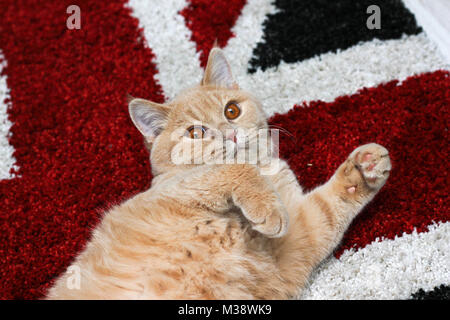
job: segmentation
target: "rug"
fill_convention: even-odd
[[[304,188],[310,189],[325,182],[353,149],[364,143],[376,142],[389,148],[393,166],[391,176],[377,197],[354,221],[339,247],[314,273],[300,299],[450,299],[450,228],[448,162],[449,156],[450,89],[449,66],[402,1],[396,0],[346,0],[324,1],[285,0],[169,0],[165,1],[125,0],[104,1],[76,0],[80,13],[79,28],[67,22],[76,11],[68,10],[73,1],[0,1],[0,299],[41,299],[54,279],[63,272],[84,246],[105,209],[149,188],[152,179],[148,153],[139,134],[130,121],[127,110],[126,94],[161,102],[171,98],[182,89],[200,81],[209,51],[216,40],[229,58],[238,83],[261,99],[271,123],[281,126],[293,134],[295,139],[281,135],[280,155],[287,160]],[[378,8],[367,10],[375,2]]]

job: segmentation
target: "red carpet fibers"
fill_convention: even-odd
[[[181,11],[181,15],[185,17],[187,27],[191,30],[192,34],[191,38],[197,45],[197,49],[200,53],[201,66],[206,67],[207,60],[210,50],[216,40],[219,47],[224,47],[233,35],[231,29],[234,25],[240,14],[242,9],[247,0],[237,0],[233,1],[225,0],[216,0],[212,6],[210,0],[189,0],[190,5]]]
[[[10,143],[14,146],[20,178],[0,181],[0,298],[37,298],[42,295],[50,280],[65,269],[73,257],[82,247],[92,227],[97,223],[100,209],[149,187],[151,178],[147,152],[142,144],[142,138],[132,125],[127,112],[126,93],[161,101],[163,97],[153,78],[155,71],[152,54],[138,38],[138,21],[130,17],[130,11],[124,8],[123,1],[78,1],[82,14],[82,29],[69,31],[66,27],[66,8],[72,1],[29,1],[24,5],[17,1],[10,1],[0,6],[0,44],[8,64],[6,71],[13,107],[9,112],[13,125]]]
[[[151,178],[148,157],[139,134],[127,116],[126,93],[158,101],[164,100],[159,87],[152,78],[155,73],[151,51],[145,48],[137,29],[138,23],[120,1],[79,1],[83,16],[81,30],[66,30],[64,11],[71,1],[48,2],[29,1],[25,4],[11,1],[0,5],[0,44],[8,63],[6,70],[13,108],[9,112],[13,125],[10,143],[14,146],[20,178],[0,181],[0,298],[41,298],[51,280],[65,269],[84,244],[103,209],[149,187]],[[383,144],[390,150],[393,163],[392,176],[375,201],[361,214],[347,234],[341,249],[365,245],[380,236],[393,237],[416,227],[422,232],[433,221],[448,221],[448,165],[450,81],[448,72],[437,72],[414,77],[400,85],[395,82],[362,91],[357,95],[339,98],[333,103],[314,102],[305,108],[297,107],[286,115],[277,115],[270,121],[284,127],[296,136],[296,143],[282,136],[282,155],[288,159],[305,187],[310,188],[325,181],[356,146],[373,141]],[[240,10],[236,9],[224,22],[233,22]],[[194,25],[206,23],[203,19],[192,19]],[[218,41],[223,45],[229,35]]]

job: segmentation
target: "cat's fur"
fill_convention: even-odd
[[[188,139],[176,131],[185,132],[188,127],[199,122],[208,127],[224,131],[229,128],[266,129],[267,123],[261,105],[255,98],[239,89],[232,76],[229,65],[220,49],[214,48],[211,53],[201,85],[188,90],[169,103],[162,105],[140,99],[130,101],[130,112],[132,119],[151,147],[151,163],[154,177],[151,188],[107,212],[93,233],[92,238],[72,264],[79,267],[81,274],[80,288],[69,288],[67,284],[73,272],[62,273],[48,293],[47,299],[284,299],[297,295],[313,269],[336,247],[352,220],[375,195],[384,184],[391,168],[388,151],[378,144],[364,145],[353,151],[327,183],[306,194],[302,190],[295,176],[284,161],[278,160],[279,168],[274,175],[261,175],[261,166],[248,164],[174,164],[171,158],[171,151],[178,142],[203,145],[214,142],[209,139]],[[238,101],[242,114],[231,122],[224,117],[224,107],[230,101]]]

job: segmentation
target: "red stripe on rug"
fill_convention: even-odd
[[[374,88],[361,90],[358,94],[338,98],[333,103],[313,102],[300,106],[283,115],[275,115],[270,123],[279,125],[291,132],[297,139],[296,143],[287,137],[282,136],[280,151],[283,157],[287,159],[302,185],[309,189],[326,182],[354,148],[365,143],[375,142],[385,146],[390,151],[393,167],[389,180],[375,199],[356,219],[346,234],[342,244],[335,254],[337,258],[346,249],[363,247],[378,238],[385,237],[391,239],[405,232],[410,233],[416,228],[419,232],[424,231],[434,221],[450,221],[448,168],[449,150],[449,140],[450,80],[448,72],[438,71],[410,78],[400,85],[396,80]]]
[[[197,46],[197,51],[201,53],[200,58],[201,66],[206,67],[209,52],[213,46],[216,40],[219,47],[225,47],[229,39],[234,36],[231,30],[238,18],[247,0],[238,0],[234,1],[226,0],[216,0],[212,6],[210,0],[189,0],[189,6],[182,10],[180,13],[185,19],[187,27],[192,31],[191,40],[195,42]]]
[[[149,187],[151,177],[147,152],[143,145],[142,138],[129,119],[126,100],[126,93],[162,102],[164,98],[153,77],[156,72],[151,51],[145,48],[138,27],[138,21],[130,16],[130,10],[124,7],[125,1],[78,1],[81,11],[81,30],[66,29],[66,8],[74,1],[57,1],[45,2],[37,0],[24,5],[14,1],[2,2],[0,6],[0,45],[8,63],[6,70],[13,108],[9,112],[13,124],[10,142],[14,147],[20,178],[0,181],[0,298],[40,298],[53,277],[61,273],[68,265],[75,254],[79,252],[99,218],[99,210]]]

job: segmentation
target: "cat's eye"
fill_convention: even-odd
[[[188,136],[192,139],[201,139],[203,138],[206,131],[206,128],[202,126],[192,126],[187,130],[188,132]]]
[[[225,115],[227,119],[232,120],[236,119],[240,114],[241,111],[237,103],[235,102],[229,102],[226,106],[224,112]]]

